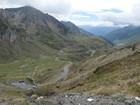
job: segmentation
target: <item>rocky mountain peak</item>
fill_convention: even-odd
[[[91,35],[92,34],[88,32],[83,30],[83,29],[80,28],[70,21],[61,21],[61,23],[68,27],[70,29],[76,32],[81,33],[86,35],[90,35],[89,34]]]

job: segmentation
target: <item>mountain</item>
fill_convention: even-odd
[[[99,36],[103,36],[107,34],[112,31],[119,29],[119,27],[109,27],[95,26],[78,26],[84,30],[86,30],[86,31]]]
[[[49,83],[54,83],[67,77],[70,68],[72,64],[77,64],[78,62],[82,62],[91,57],[96,57],[94,56],[100,55],[109,51],[112,49],[112,45],[102,38],[97,36],[91,35],[86,32],[82,32],[73,29],[63,24],[59,21],[50,15],[42,12],[34,8],[29,6],[17,8],[0,9],[0,95],[1,93],[0,100],[1,103],[1,97],[4,96],[4,98],[8,96],[12,97],[13,101],[9,100],[14,104],[18,104],[13,100],[16,99],[14,96],[20,97],[25,96],[25,91],[33,88],[37,84],[43,85]],[[8,103],[8,100],[4,101]],[[61,76],[61,72],[63,73]]]
[[[70,56],[71,52],[78,53],[82,51],[87,56],[86,52],[91,49],[95,49],[100,52],[104,50],[112,48],[111,47],[111,45],[101,37],[87,35],[85,31],[85,33],[80,33],[80,30],[75,30],[66,26],[50,15],[49,14],[45,14],[42,12],[34,8],[29,6],[25,6],[25,7],[16,8],[0,9],[0,31],[1,29],[0,36],[0,54],[1,60],[4,59],[4,60],[11,59],[15,58],[14,59],[26,57],[39,57],[45,55],[52,54],[52,52],[56,53],[58,51],[63,50]]]
[[[89,32],[82,29],[77,26],[73,23],[69,21],[61,21],[61,23],[68,27],[70,29],[76,32],[83,34],[91,35],[91,33],[89,33]]]
[[[77,26],[70,22],[61,22],[56,19],[48,14],[45,14],[38,10],[32,7],[26,6],[25,7],[5,9],[0,9],[0,103],[7,105],[23,105],[44,104],[48,103],[49,104],[56,105],[54,99],[58,100],[58,104],[66,104],[65,101],[61,100],[60,97],[64,99],[70,99],[70,104],[74,103],[72,96],[76,97],[76,102],[78,99],[78,104],[83,102],[89,104],[90,104],[92,100],[93,105],[95,101],[90,99],[89,96],[95,98],[95,96],[90,94],[100,94],[100,96],[96,96],[97,98],[97,104],[99,104],[99,97],[106,104],[108,98],[110,100],[107,104],[114,104],[113,102],[121,101],[122,102],[127,101],[126,104],[138,102],[139,98],[137,97],[133,97],[128,100],[121,95],[117,93],[122,93],[125,95],[140,96],[140,42],[124,47],[120,48],[112,48],[111,43],[103,38],[89,33],[78,28]],[[137,30],[135,34],[139,37],[139,29],[135,27],[132,31],[133,35],[134,34],[133,30]],[[130,36],[126,34],[126,40],[129,36],[132,42],[131,33]],[[110,96],[103,96],[101,95],[112,95]],[[124,35],[121,39],[125,39]],[[83,97],[81,102],[81,98],[79,95]]]
[[[118,46],[128,45],[129,44],[134,43],[140,40],[140,26],[126,26],[126,27],[113,31],[104,36],[104,37],[110,41]]]
[[[85,30],[80,28],[73,23],[69,21],[65,22],[67,21],[62,21],[60,22],[69,28],[69,29],[74,30],[74,31],[79,33],[82,34],[89,35],[93,35],[95,38],[95,36],[99,38],[98,36],[87,31],[85,31]],[[109,42],[111,46],[112,45],[113,47],[113,43],[112,43],[108,40],[106,39],[102,36],[99,37],[101,38],[108,42],[108,44]]]

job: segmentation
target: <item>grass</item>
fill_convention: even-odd
[[[104,56],[98,59],[97,59],[93,57],[85,63],[85,61],[84,57],[87,56],[91,56],[89,55],[84,55],[84,53],[80,53],[79,55],[76,55],[79,50],[80,49],[74,50],[76,54],[71,54],[74,53],[70,51],[73,49],[69,48],[71,49],[63,49],[65,50],[60,53],[58,50],[58,55],[54,56],[46,56],[39,58],[31,58],[15,61],[10,63],[0,64],[0,83],[7,85],[0,92],[1,93],[5,95],[23,96],[24,95],[24,91],[18,88],[12,87],[13,86],[8,86],[11,80],[14,80],[25,79],[30,76],[34,78],[36,83],[41,84],[42,86],[32,92],[31,94],[46,95],[51,93],[55,91],[56,92],[68,92],[70,93],[74,92],[87,93],[91,93],[105,95],[109,95],[120,92],[129,95],[140,95],[139,87],[140,73],[139,66],[140,68],[140,52],[137,52],[127,57],[123,58],[119,60],[113,61],[107,64],[101,66],[96,69],[93,74],[92,74],[87,78],[83,80],[76,81],[63,87],[60,86],[59,83],[64,82],[69,79],[71,79],[75,77],[81,73],[84,73],[91,70],[97,66],[96,63],[100,62],[108,57],[109,56]],[[72,59],[74,60],[68,78],[65,79],[58,82],[57,83],[59,84],[54,84],[54,86],[50,85],[46,85],[48,81],[49,81],[53,78],[59,73],[61,72],[61,68],[68,63],[68,61]],[[78,72],[79,68],[81,65],[85,65],[82,67],[82,71]],[[62,87],[56,89],[57,85],[58,86]],[[58,57],[58,59],[55,58]]]
[[[63,65],[64,64],[59,61],[55,61],[53,57],[43,57],[45,58],[37,59],[28,59],[17,61],[11,63],[3,64],[0,65],[0,73],[3,78],[4,74],[5,76],[11,78],[9,77],[13,78],[11,77],[15,78],[17,77],[18,79],[21,75],[21,78],[25,78],[26,77],[35,70],[35,67],[39,67],[38,69],[40,70],[50,68],[57,69]]]
[[[128,91],[131,93],[129,94],[140,96],[140,86],[138,85],[134,85],[136,86],[132,86]]]
[[[101,86],[98,88],[94,88],[96,89],[86,92],[87,93],[91,93],[103,95],[107,95],[107,96],[117,93],[121,93],[123,91],[119,91],[122,89],[120,87],[118,88],[113,87],[109,86],[111,87]]]
[[[10,102],[11,104],[16,105],[29,105],[27,99],[23,98],[16,98],[11,101],[13,102]]]
[[[66,61],[72,60],[72,59],[77,62],[77,61],[85,59],[85,57],[89,56],[91,54],[78,53],[80,54],[65,53],[65,52],[59,56],[59,54],[55,56],[54,55],[54,54],[46,56],[44,56],[40,58],[25,58],[21,60],[17,60],[13,62],[0,64],[0,83],[3,84],[10,85],[10,82],[14,80],[27,80],[27,77],[32,76],[35,80],[36,83],[40,84],[44,84],[51,80],[56,75],[59,73],[60,73],[61,68],[69,62]],[[16,91],[12,89],[14,88],[6,88],[4,89],[3,90],[3,94],[6,93],[6,94],[10,93],[14,95],[19,94],[20,94],[24,91],[16,89],[18,90]],[[76,68],[80,65],[82,64],[80,63],[76,63],[78,64]],[[60,60],[56,60],[56,56],[58,56],[58,59],[60,59]],[[35,73],[37,74],[33,75],[35,71]],[[39,44],[38,46],[40,46]],[[64,59],[61,59],[62,58]]]
[[[140,79],[140,68],[139,70],[140,64],[140,53],[138,52],[135,53],[125,58],[120,59],[122,60],[117,60],[105,65],[100,67],[96,69],[96,73],[95,71],[91,76],[86,79],[79,81],[74,82],[66,86],[61,88],[61,91],[74,92],[90,93],[99,94],[103,94],[108,95],[120,92],[125,94],[128,95],[135,95],[139,96],[140,94],[139,90],[140,91],[139,87],[140,85],[138,84]],[[85,68],[84,70],[86,70]]]
[[[0,102],[1,104],[4,103],[2,104],[6,103],[12,105],[29,105],[29,101],[23,97],[10,97],[8,98],[4,97],[0,97]]]
[[[24,95],[25,91],[21,89],[13,87],[9,87],[7,86],[2,90],[1,94],[2,94],[6,96],[19,96],[19,97]]]
[[[21,80],[19,79],[25,80],[28,76],[32,76],[32,75],[35,77],[33,78],[37,81],[41,80],[43,75],[45,77],[46,77],[51,73],[53,75],[57,74],[59,71],[59,69],[63,67],[66,63],[66,62],[59,61],[55,60],[55,58],[51,56],[45,56],[39,59],[35,59],[27,58],[29,59],[20,60],[13,62],[4,64],[0,64],[0,82],[1,84],[5,84],[5,86],[9,86],[7,85],[11,86],[9,87],[2,88],[2,93],[4,94],[11,95],[9,94],[13,95],[17,95],[19,94],[20,96],[22,92],[23,94],[23,90],[13,87],[10,85],[10,82],[14,80]],[[33,74],[33,72],[36,72],[36,75],[34,75]],[[47,80],[43,80],[43,82],[45,81]],[[49,77],[52,78],[52,77],[53,76]]]
[[[38,69],[39,69],[41,70],[37,71],[35,76],[34,77],[36,78],[36,82],[41,83],[43,82],[44,83],[48,81],[52,78],[54,78],[52,77],[59,73],[61,68],[67,63],[65,62],[55,60],[55,57],[54,59],[50,58],[48,62],[47,60],[45,64],[43,62],[41,66],[40,65]]]

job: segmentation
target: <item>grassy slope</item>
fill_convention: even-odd
[[[126,26],[126,27],[113,31],[106,35],[105,36],[107,39],[113,43],[118,47],[122,47],[126,46],[130,44],[132,44],[139,41],[140,36],[139,32],[140,34],[140,27],[138,26]]]
[[[48,74],[46,72],[45,77],[47,77],[51,72],[54,76],[60,68],[64,66],[65,62],[60,62],[62,61],[53,60],[56,58],[52,57],[42,57],[44,58],[36,59],[30,59],[30,58],[28,59],[16,61],[11,63],[3,64],[0,65],[0,83],[5,84],[7,88],[3,88],[2,91],[2,93],[8,93],[9,91],[13,93],[14,95],[16,92],[16,90],[13,86],[11,89],[11,85],[8,83],[12,80],[19,80],[23,79],[24,80],[34,72],[36,67],[37,67],[37,70],[36,71],[37,73],[40,72],[40,74],[34,78],[38,80],[41,78],[40,75],[44,75],[44,74],[43,70],[44,71],[50,70]],[[20,91],[19,90],[24,91],[20,89],[17,89],[17,93],[19,91],[20,94]]]
[[[77,72],[79,71],[75,71],[71,72],[71,77],[70,75],[69,79],[74,78],[74,76],[79,75],[79,73],[83,73],[89,71],[93,69],[93,70],[95,71],[90,73],[92,73],[88,78],[82,79],[81,77],[81,80],[73,82],[68,85],[63,87],[60,89],[61,91],[72,92],[81,92],[90,93],[101,94],[110,95],[119,92],[121,92],[128,95],[140,95],[140,89],[139,91],[140,85],[139,86],[140,76],[140,54],[139,50],[134,53],[131,53],[128,55],[119,59],[114,60],[110,62],[109,61],[103,59],[109,59],[105,57],[102,57],[99,59],[90,60],[83,65],[86,67],[78,68],[83,71]],[[127,50],[123,50],[126,52],[120,52],[121,55],[129,52]],[[104,64],[96,65],[96,61],[99,62],[103,63]],[[106,65],[105,62],[108,62]],[[101,61],[105,61],[104,63]],[[97,69],[94,70],[94,67],[95,68]],[[112,55],[111,52],[110,54]],[[97,68],[95,67],[98,66]],[[116,54],[115,56],[117,56]]]
[[[115,43],[117,47],[123,47],[127,46],[131,44],[133,44],[140,41],[140,36],[138,35],[133,35],[133,36],[127,39],[122,40],[118,40],[114,41],[114,45]]]
[[[66,34],[65,31],[67,31],[65,27],[63,26],[59,27],[55,26],[56,24],[54,23],[52,29],[54,29],[54,30],[49,31],[51,30],[46,26],[38,25],[39,27],[38,32],[35,34],[28,34],[25,30],[23,31],[16,31],[14,32],[16,36],[17,36],[17,39],[15,39],[15,42],[9,42],[9,39],[7,40],[0,39],[0,85],[5,85],[1,87],[0,88],[0,98],[1,100],[1,95],[8,96],[15,96],[20,97],[24,96],[24,92],[22,89],[11,86],[10,81],[12,80],[16,80],[25,79],[29,76],[31,76],[34,72],[35,70],[36,74],[34,76],[36,82],[42,84],[43,84],[50,80],[52,77],[60,72],[60,69],[68,62],[63,62],[59,60],[56,60],[56,57],[60,58],[63,60],[71,61],[72,60],[77,63],[76,67],[80,65],[80,63],[76,61],[82,61],[90,57],[91,52],[87,52],[92,49],[93,50],[99,49],[102,54],[102,50],[110,49],[111,47],[108,43],[103,40],[99,38],[95,38],[94,36],[80,35],[72,31],[71,31]],[[59,55],[62,49],[63,53]],[[30,41],[26,41],[29,37]],[[10,34],[7,36],[9,37],[12,35]],[[13,26],[11,25],[7,25],[11,27]],[[55,29],[57,27],[60,29]],[[11,32],[13,32],[11,28]],[[37,70],[34,69],[37,68]],[[10,62],[13,61],[15,62]]]
[[[81,72],[81,74],[89,71],[95,68],[96,68],[94,72],[87,78],[76,81],[66,86],[62,87],[58,89],[55,88],[55,91],[60,92],[73,92],[92,93],[97,94],[110,95],[119,92],[121,92],[127,95],[140,95],[140,90],[139,92],[140,84],[139,86],[140,76],[140,68],[139,70],[140,64],[140,53],[139,49],[135,51],[132,51],[131,48],[125,48],[120,50],[116,50],[116,52],[111,52],[106,55],[95,58],[94,56],[89,60],[85,62],[84,60],[79,62],[74,62],[74,64],[71,69],[71,71],[68,78],[65,79],[57,82],[58,84],[79,75]],[[56,60],[57,55],[53,56],[49,55],[50,56],[45,56],[39,59],[27,58],[29,59],[15,61],[15,62],[3,64],[0,65],[0,83],[5,85],[0,92],[0,102],[6,99],[1,98],[1,96],[8,96],[12,97],[14,96],[10,102],[14,102],[18,103],[21,99],[22,104],[27,101],[24,97],[25,93],[22,89],[13,87],[9,83],[10,80],[13,80],[26,79],[26,77],[30,75],[34,72],[36,67],[37,67],[36,74],[34,77],[37,83],[43,84],[47,83],[47,81],[51,80],[51,78],[59,73],[62,67],[68,63],[69,62],[65,62],[58,60]],[[47,90],[49,86],[50,90],[56,86],[56,84],[48,86],[44,86],[34,91],[37,93],[42,95],[43,93],[44,95]],[[109,61],[112,59],[116,59],[110,62]],[[124,57],[120,57],[121,55],[125,55]],[[78,72],[77,73],[78,70],[82,70]],[[57,53],[59,54],[61,51]],[[109,63],[105,64],[105,62]],[[81,67],[79,66],[84,65]],[[116,58],[111,58],[114,57]]]
[[[0,18],[0,51],[0,62],[9,61],[10,61],[21,58],[22,59],[28,57],[33,57],[31,58],[39,57],[43,55],[47,55],[52,53],[55,55],[60,50],[64,50],[64,57],[62,55],[61,58],[66,58],[71,60],[78,61],[86,58],[91,55],[88,53],[87,55],[87,51],[91,49],[95,50],[96,49],[100,50],[100,52],[105,49],[110,49],[111,47],[108,42],[107,42],[99,37],[91,36],[84,33],[80,33],[71,29],[70,29],[53,17],[47,14],[45,14],[38,10],[34,8],[27,6],[24,7],[11,9],[0,10],[0,14],[2,15]],[[14,16],[11,14],[15,14]],[[9,41],[12,40],[14,41]],[[74,55],[72,54],[75,53]]]

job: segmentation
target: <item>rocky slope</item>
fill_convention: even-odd
[[[92,35],[92,34],[86,31],[85,31],[74,24],[72,22],[68,21],[61,21],[62,25],[63,24],[72,30],[74,30],[76,32],[81,33],[87,35]]]
[[[4,9],[0,9],[0,31],[1,29],[0,36],[1,50],[0,55],[1,59],[5,60],[11,58],[11,59],[15,58],[30,57],[30,56],[39,57],[43,55],[55,53],[60,50],[67,49],[68,49],[67,52],[71,52],[71,49],[77,49],[79,50],[75,50],[75,53],[79,54],[79,51],[83,51],[84,53],[83,55],[89,55],[85,53],[91,48],[92,49],[100,50],[103,49],[109,49],[112,47],[111,46],[108,42],[103,39],[102,38],[88,35],[85,35],[85,33],[79,33],[79,31],[71,29],[66,26],[53,17],[48,14],[45,14],[38,10],[34,8],[29,6],[25,6],[25,7],[16,8]]]
[[[53,105],[130,105],[128,104],[138,105],[140,104],[140,100],[136,99],[138,98],[130,97],[126,97],[121,94],[115,94],[111,96],[105,96],[89,94],[80,94],[76,93],[78,94],[59,94],[53,95],[50,97],[45,98],[36,100],[37,101],[33,102],[35,105],[39,104],[40,105],[48,105],[46,104]],[[44,101],[46,98],[46,102]]]
[[[116,94],[109,96],[105,96],[90,94],[82,94],[78,93],[73,94],[69,94],[63,93],[65,94],[55,94],[48,97],[33,95],[32,97],[28,98],[28,100],[23,98],[19,99],[13,99],[13,102],[8,102],[8,100],[7,98],[7,102],[0,102],[1,105],[8,105],[15,104],[24,105],[22,104],[29,105],[139,105],[140,103],[140,98],[136,97],[127,97],[122,94]]]

